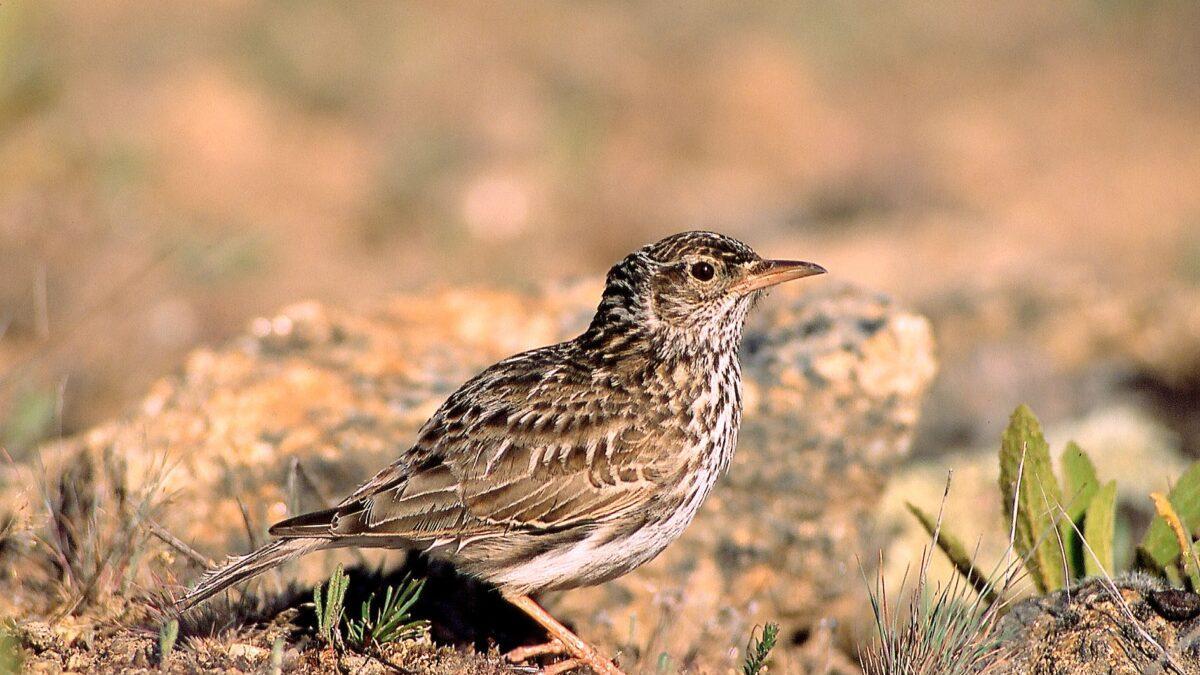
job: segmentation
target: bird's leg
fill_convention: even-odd
[[[507,600],[523,611],[546,630],[552,640],[560,643],[578,665],[588,667],[598,675],[625,675],[613,663],[559,622],[528,596],[504,594]]]

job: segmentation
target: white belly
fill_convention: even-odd
[[[491,581],[500,585],[521,588],[569,588],[598,584],[629,572],[654,558],[679,537],[694,518],[720,473],[721,452],[708,452],[711,457],[692,478],[685,501],[665,519],[648,523],[628,536],[613,539],[614,526],[600,527],[588,537],[569,547],[550,551],[506,571]]]

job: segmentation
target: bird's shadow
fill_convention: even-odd
[[[436,643],[485,651],[495,644],[501,651],[546,641],[545,631],[523,612],[504,599],[495,586],[457,572],[451,565],[412,552],[400,566],[389,569],[361,564],[345,570],[349,581],[344,601],[346,616],[358,618],[363,603],[375,594],[373,609],[378,607],[386,587],[391,586],[398,590],[407,578],[426,580],[422,592],[410,612],[413,619],[424,619],[430,622],[431,636]],[[233,629],[270,623],[283,612],[294,608],[294,616],[290,619],[300,635],[316,635],[316,617],[313,605],[313,588],[294,584],[277,593],[259,595],[249,594],[236,599],[218,598],[180,618],[180,634],[186,636],[214,635]]]

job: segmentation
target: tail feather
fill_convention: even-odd
[[[206,572],[197,585],[173,605],[176,612],[184,612],[232,585],[251,578],[287,561],[322,548],[327,544],[326,540],[311,538],[295,538],[274,541],[244,556],[231,557],[223,564]]]
[[[286,519],[276,523],[269,528],[269,532],[272,536],[293,537],[299,537],[318,536],[329,537],[332,523],[341,510],[340,508],[332,508],[308,513]]]

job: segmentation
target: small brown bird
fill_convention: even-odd
[[[683,532],[733,455],[740,421],[741,389],[738,353],[745,317],[763,288],[826,271],[814,263],[763,259],[738,240],[710,232],[683,232],[637,250],[610,269],[599,308],[586,331],[572,340],[518,354],[488,368],[455,391],[422,427],[414,445],[334,508],[292,517],[269,528],[276,540],[205,575],[175,606],[182,612],[225,588],[298,556],[321,549],[351,546],[422,550],[498,587],[505,596],[547,629],[554,647],[518,649],[522,656],[567,651],[571,658],[552,667],[552,673],[583,665],[605,675],[621,671],[528,598],[530,593],[598,584],[622,575],[652,559]]]

